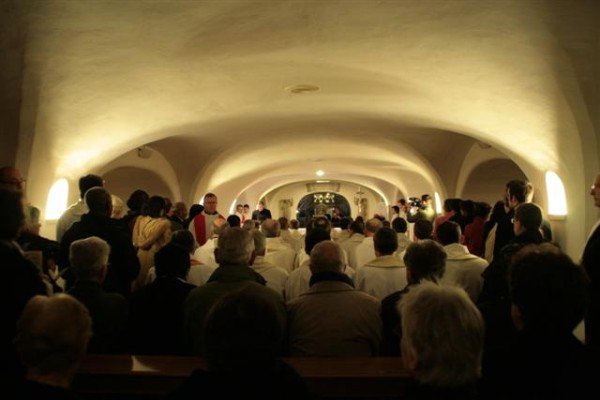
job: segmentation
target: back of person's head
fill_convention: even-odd
[[[350,225],[352,222],[351,218],[347,217],[343,217],[340,222],[340,228],[343,230],[347,230]]]
[[[0,224],[0,239],[5,240],[12,240],[16,238],[25,221],[25,216],[22,201],[22,193],[6,189],[0,189],[0,220],[2,221]]]
[[[509,191],[510,197],[508,200],[513,197],[515,198],[518,203],[526,203],[532,201],[533,191],[533,186],[528,182],[521,180],[510,180],[506,185],[507,190]]]
[[[338,244],[330,240],[326,240],[316,244],[310,253],[310,269],[313,274],[321,272],[331,272],[342,273],[342,250]]]
[[[152,196],[148,201],[146,213],[149,216],[153,218],[160,218],[165,214],[166,206],[165,198],[160,196]]]
[[[365,230],[367,234],[369,234],[374,235],[377,231],[383,227],[382,221],[380,219],[376,218],[372,218],[367,221],[365,225]]]
[[[359,234],[364,235],[364,225],[363,223],[358,221],[355,221],[351,223],[350,228],[353,234]]]
[[[421,201],[424,202],[430,202],[432,198],[431,197],[429,194],[423,194],[421,197]]]
[[[128,208],[133,211],[137,213],[141,213],[145,208],[149,199],[148,193],[142,190],[138,189],[133,192],[130,196],[126,203]]]
[[[251,220],[246,220],[243,225],[242,228],[245,230],[250,231],[254,231],[255,229],[255,221]]]
[[[103,271],[107,266],[110,253],[110,247],[106,241],[96,236],[74,241],[70,246],[69,255],[70,267],[77,280],[88,280],[101,281],[103,278]]]
[[[451,286],[442,286],[428,281],[410,289],[397,306],[401,317],[402,334],[401,345],[404,362],[414,373],[419,383],[436,387],[456,387],[475,383],[481,375],[481,362],[484,338],[484,323],[481,314],[463,289]]]
[[[80,194],[80,199],[84,199],[86,193],[90,188],[95,187],[104,187],[104,180],[98,175],[89,174],[80,178],[78,183]]]
[[[451,198],[449,199],[448,199],[450,206],[451,210],[455,212],[456,214],[460,214],[461,208],[460,209],[461,199],[459,198]]]
[[[189,253],[193,253],[195,251],[197,244],[194,238],[192,233],[188,230],[180,230],[173,232],[170,243],[181,248],[185,250]]]
[[[474,216],[476,217],[483,218],[481,219],[486,219],[489,215],[491,210],[491,206],[487,203],[483,202],[477,202],[475,203]]]
[[[417,239],[421,240],[430,239],[432,238],[433,230],[433,225],[430,221],[422,219],[418,219],[414,224],[414,235]]]
[[[401,211],[400,210],[399,206],[398,206],[395,205],[391,207],[393,210],[395,214],[397,214]]]
[[[163,197],[164,202],[165,204],[164,208],[164,212],[165,214],[169,214],[170,213],[173,206],[173,204],[169,197]]]
[[[453,207],[452,200],[454,199],[448,198],[447,198],[444,200],[443,209],[445,212],[449,212],[453,211]]]
[[[248,265],[254,251],[254,247],[252,235],[249,232],[238,227],[232,227],[224,230],[220,235],[217,244],[217,250],[216,254],[218,263],[221,265]]]
[[[204,354],[206,358],[208,370],[212,371],[235,372],[247,373],[257,369],[264,371],[274,367],[277,359],[281,356],[283,339],[283,324],[277,312],[275,304],[269,299],[256,286],[247,285],[243,289],[231,292],[222,297],[211,307],[204,324]]]
[[[293,220],[290,220],[290,228],[296,230],[299,228],[299,221],[295,219],[291,219]]]
[[[260,228],[261,226],[261,231],[264,233],[267,238],[274,238],[279,236],[280,234],[280,228],[279,224],[276,220],[272,219],[266,219],[261,223]]]
[[[266,250],[266,237],[263,233],[258,230],[253,230],[252,233],[254,245],[254,250],[257,256],[258,255],[264,255]]]
[[[34,234],[39,235],[39,230],[41,226],[41,213],[40,209],[34,206],[25,206],[25,212],[26,216],[24,229],[29,232]]]
[[[397,234],[393,229],[386,227],[382,227],[375,233],[374,238],[374,249],[382,255],[390,255],[394,253],[398,248],[398,238]]]
[[[506,213],[505,209],[505,205],[504,201],[500,200],[501,201],[498,201],[494,204],[490,218],[490,221],[494,222],[498,222]]]
[[[538,231],[541,227],[543,220],[542,210],[539,206],[534,203],[523,203],[518,206],[515,210],[514,219],[519,222],[524,229],[528,231]]]
[[[396,217],[392,222],[392,228],[398,233],[406,234],[408,227],[407,221],[404,218],[400,217]]]
[[[241,226],[241,221],[240,217],[234,214],[230,215],[229,215],[227,219],[227,223],[232,227],[237,226],[237,227]]]
[[[460,205],[461,213],[466,216],[469,217],[473,216],[475,211],[475,202],[471,200],[461,200]]]
[[[437,229],[437,238],[440,243],[444,246],[455,243],[459,243],[462,235],[461,228],[459,224],[453,221],[446,221],[439,225]]]
[[[94,187],[87,190],[85,196],[85,202],[88,207],[90,213],[98,215],[110,216],[112,211],[112,200],[110,195],[108,191],[101,187]]]
[[[289,228],[289,223],[288,219],[284,217],[280,217],[277,221],[278,221],[281,230],[288,230]]]
[[[357,222],[363,223],[364,226],[364,218],[360,215],[358,215],[355,219],[356,223]]]
[[[154,256],[154,262],[156,274],[158,276],[172,276],[184,279],[186,278],[190,268],[190,254],[186,249],[171,242],[160,249]]]
[[[445,271],[445,267],[447,256],[442,246],[433,240],[421,240],[423,241],[411,243],[408,247],[403,259],[409,271],[409,283],[413,284],[421,282],[423,280],[428,280],[433,282],[437,282],[442,278]]]
[[[64,294],[57,294],[51,297],[41,296],[35,296],[28,301],[18,322],[15,346],[21,362],[28,370],[28,375],[35,380],[45,376],[54,376],[69,377],[73,375],[79,363],[85,355],[88,342],[92,335],[91,327],[92,323],[90,316],[86,307],[70,295]]]
[[[331,233],[324,229],[313,229],[306,233],[305,240],[305,251],[309,256],[311,252],[315,245],[323,241],[331,240],[330,234]]]
[[[515,255],[510,270],[510,292],[512,304],[519,310],[519,316],[515,322],[518,327],[541,333],[567,333],[572,331],[583,318],[589,303],[589,282],[584,271],[556,247],[550,244],[526,246]]]
[[[192,220],[194,217],[202,213],[203,209],[204,211],[204,206],[199,204],[193,204],[190,208],[188,214],[188,219]]]
[[[174,203],[173,208],[174,212],[179,218],[183,219],[186,217],[187,211],[186,203],[179,201],[178,202]]]
[[[322,216],[318,216],[312,221],[311,228],[314,229],[322,229],[330,232],[331,230],[331,223],[327,217]]]

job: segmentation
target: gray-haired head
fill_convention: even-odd
[[[97,237],[93,236],[88,238],[75,241],[71,244],[70,248],[69,257],[72,270],[77,280],[103,280],[102,271],[107,265],[110,252],[110,247],[107,242]]]
[[[233,227],[224,230],[219,238],[215,252],[217,260],[220,265],[243,265],[248,266],[252,257],[254,249],[254,245],[252,236],[249,232],[238,227]]]
[[[484,323],[481,314],[463,289],[452,286],[443,286],[430,282],[424,282],[409,290],[397,307],[401,316],[402,334],[401,344],[403,358],[408,368],[414,371],[416,379],[421,383],[438,387],[456,387],[476,382],[480,376],[484,336]]]
[[[310,254],[310,268],[312,273],[325,272],[336,272],[341,273],[343,264],[342,251],[339,245],[335,242],[326,240],[327,241],[322,241],[315,245]]]
[[[28,301],[17,325],[17,332],[15,340],[15,346],[21,362],[28,370],[28,374],[35,379],[46,377],[51,375],[69,379],[75,371],[75,367],[85,354],[88,342],[92,334],[91,326],[92,322],[86,307],[73,297],[66,294],[58,294],[51,297],[41,296],[35,296]]]

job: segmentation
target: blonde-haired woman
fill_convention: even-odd
[[[148,271],[154,264],[154,254],[170,241],[171,237],[170,221],[164,218],[165,210],[165,199],[159,196],[152,196],[148,202],[147,208],[142,216],[138,217],[135,223],[132,236],[134,245],[139,249],[137,255],[140,261],[140,272],[133,284],[133,290],[137,290],[146,284]]]

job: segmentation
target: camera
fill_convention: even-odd
[[[410,197],[408,203],[410,208],[411,207],[421,208],[422,202],[420,198],[414,197]]]

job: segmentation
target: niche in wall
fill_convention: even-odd
[[[473,170],[467,180],[461,198],[487,202],[492,205],[499,200],[503,200],[505,187],[507,182],[514,179],[527,180],[526,176],[516,163],[508,159],[493,159],[482,163]]]

